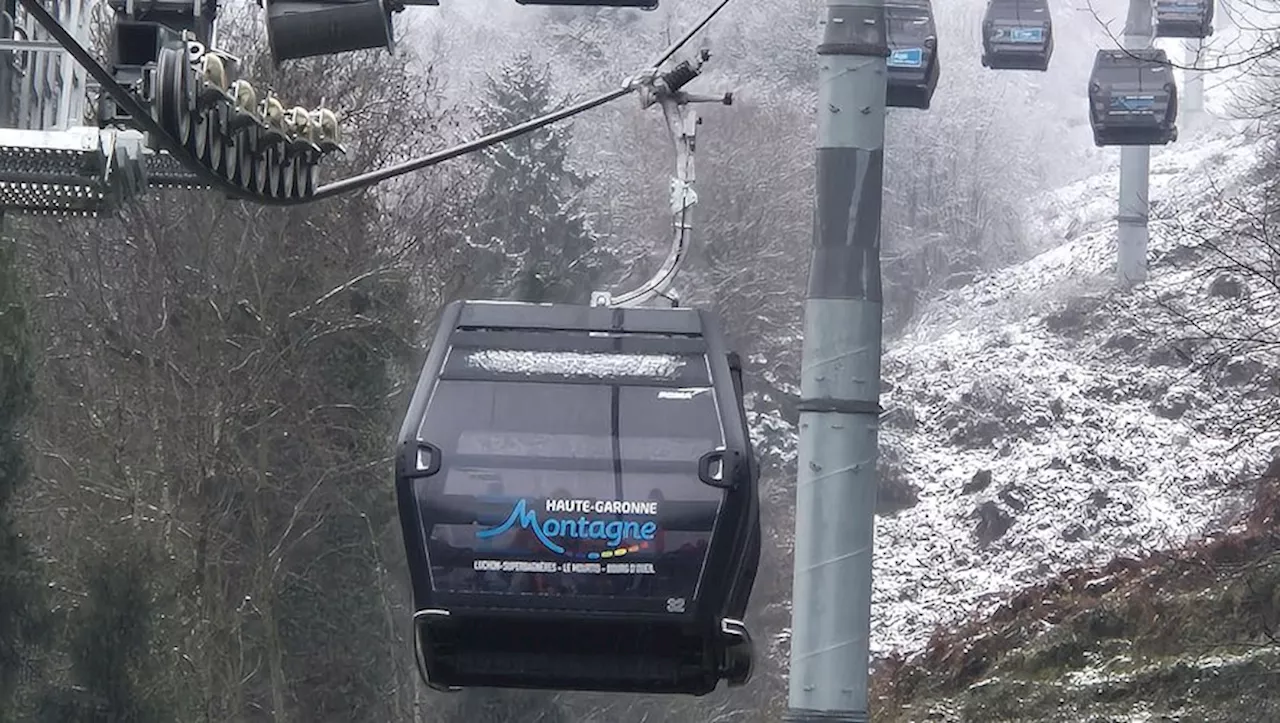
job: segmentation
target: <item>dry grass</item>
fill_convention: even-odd
[[[1149,660],[1261,645],[1280,647],[1280,532],[1280,464],[1277,460],[1257,484],[1252,507],[1231,533],[1196,542],[1182,549],[1153,553],[1137,558],[1117,558],[1100,569],[1075,569],[1018,593],[989,617],[970,621],[954,629],[937,631],[919,655],[885,661],[872,677],[872,696],[875,720],[890,720],[913,704],[955,696],[982,679],[998,674],[1030,681],[1059,679],[1064,671],[1084,669],[1091,661],[1115,656],[1120,647],[1133,660]]]

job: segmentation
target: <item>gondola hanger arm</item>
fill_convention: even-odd
[[[682,62],[670,71],[656,76],[641,89],[641,106],[647,108],[656,104],[661,106],[666,124],[674,146],[676,157],[676,175],[672,178],[670,207],[673,219],[673,236],[667,256],[654,274],[637,288],[616,296],[606,291],[593,292],[591,299],[592,306],[622,308],[639,306],[657,297],[667,299],[674,307],[678,302],[670,293],[670,289],[686,257],[691,237],[690,210],[697,201],[694,185],[696,179],[694,158],[696,147],[696,129],[700,121],[691,104],[709,102],[732,105],[732,93],[715,96],[686,93],[683,88],[700,74],[702,66],[710,57],[709,51],[702,50],[694,63]]]

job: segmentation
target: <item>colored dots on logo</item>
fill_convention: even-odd
[[[649,547],[649,542],[640,542],[640,543],[624,547],[597,552],[590,552],[580,556],[591,560],[606,559],[624,556],[629,553],[633,553]]]

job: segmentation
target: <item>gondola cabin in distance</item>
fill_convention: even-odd
[[[937,46],[937,34],[930,0],[892,0],[885,4],[886,31],[890,54],[887,60],[887,92],[886,103],[888,107],[928,109],[940,77],[940,65]]]
[[[1155,36],[1161,38],[1177,38],[1198,39],[1210,37],[1213,33],[1214,0],[1156,0],[1155,11]]]
[[[563,9],[570,5],[576,8],[634,8],[638,10],[658,10],[658,0],[516,0],[516,3],[523,5],[553,5]]]
[[[1159,49],[1128,50],[1109,49],[1097,51],[1088,89],[1090,120],[1096,146],[1166,145],[1177,140],[1178,93],[1166,53]]]
[[[619,8],[630,8],[644,10],[656,10],[659,6],[659,0],[515,0],[519,5],[552,6],[604,7]]]
[[[619,309],[494,302],[454,302],[444,313],[401,430],[396,470],[397,496],[415,600],[415,643],[419,667],[428,685],[440,689],[495,687],[705,695],[723,680],[738,686],[750,679],[754,647],[743,620],[760,555],[758,475],[742,403],[741,367],[709,313],[690,309]]]
[[[990,0],[983,21],[983,66],[996,70],[1022,70],[1047,71],[1053,51],[1053,34],[1051,18],[1047,0]]]

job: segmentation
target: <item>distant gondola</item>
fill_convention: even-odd
[[[983,66],[997,70],[1026,70],[1047,71],[1054,47],[1051,17],[1047,0],[990,0],[983,22]]]
[[[1214,0],[1157,0],[1155,11],[1155,36],[1162,38],[1187,38],[1194,39],[1207,38],[1213,34]]]
[[[940,63],[937,53],[937,34],[930,0],[891,0],[885,5],[887,38],[891,53],[887,63],[887,92],[886,105],[890,107],[928,109],[940,76]]]
[[[722,680],[740,686],[750,678],[754,647],[743,620],[760,555],[758,473],[746,426],[740,365],[708,313],[689,309],[619,309],[540,304],[457,302],[447,307],[401,430],[395,481],[416,606],[415,641],[421,675],[434,688],[494,687],[704,695]]]
[[[632,8],[646,10],[651,10],[659,8],[659,0],[516,0],[517,4],[526,5],[549,6],[583,6]]]
[[[1099,50],[1096,56],[1088,91],[1091,124],[1096,146],[1163,145],[1176,141],[1178,133],[1176,125],[1178,106],[1177,90],[1166,53],[1162,50],[1153,48],[1142,50]]]

